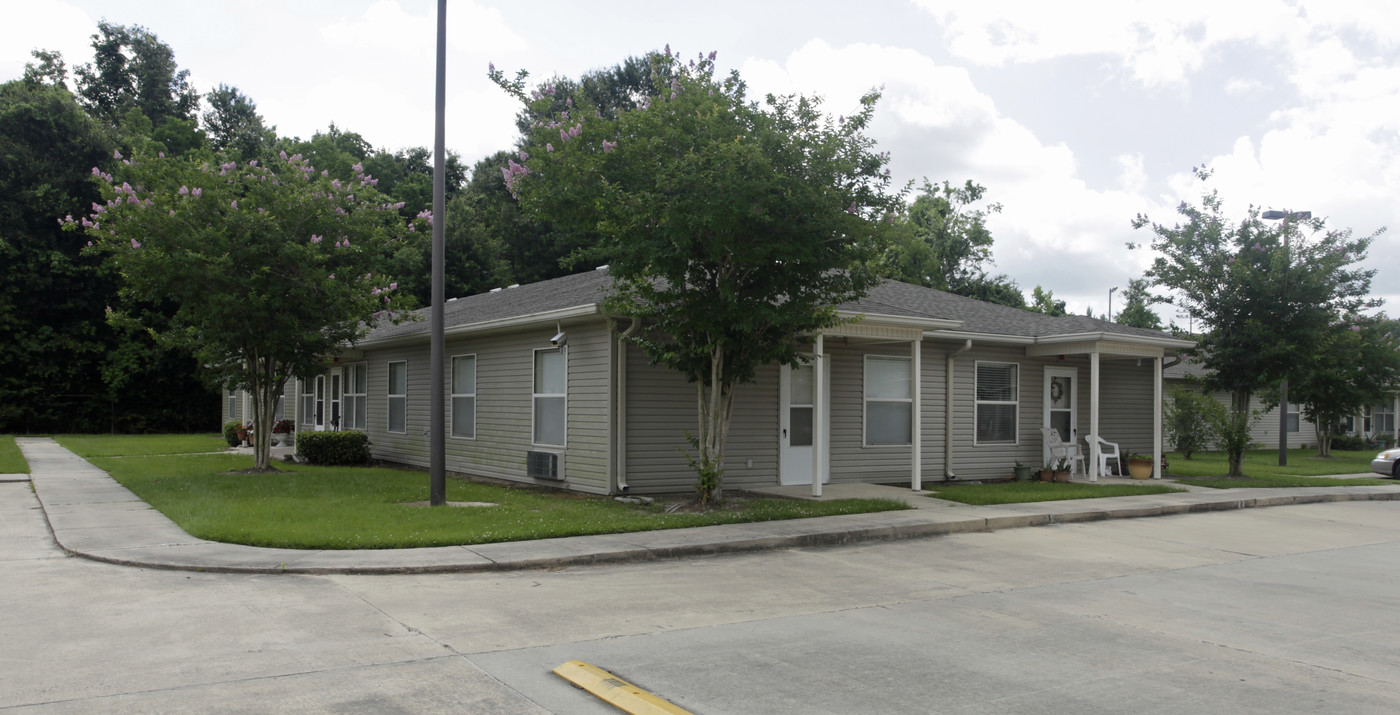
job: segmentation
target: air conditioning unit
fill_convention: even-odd
[[[554,480],[564,480],[563,455],[559,453],[532,450],[527,452],[527,476],[531,478]]]

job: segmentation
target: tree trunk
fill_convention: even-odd
[[[697,391],[699,431],[694,444],[698,454],[691,462],[692,468],[697,472],[699,500],[702,504],[712,502],[719,503],[723,501],[723,455],[732,409],[732,388],[724,373],[724,347],[718,345],[711,348],[710,367],[708,379],[697,379]]]

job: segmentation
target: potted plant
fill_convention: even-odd
[[[288,419],[284,419],[277,422],[274,426],[273,433],[279,441],[282,446],[292,446],[294,443],[294,433],[295,427],[293,421]]]
[[[1139,453],[1135,453],[1129,455],[1126,459],[1128,466],[1129,475],[1134,479],[1145,480],[1151,478],[1153,470],[1153,461],[1151,455]]]
[[[1022,464],[1018,459],[1013,468],[1014,479],[1018,482],[1025,482],[1030,481],[1031,475],[1034,470],[1032,466]]]
[[[252,426],[240,424],[235,426],[235,434],[241,445],[250,445],[249,439],[252,431]]]
[[[1069,459],[1061,459],[1055,466],[1053,478],[1055,482],[1066,483],[1070,482],[1071,472],[1071,464]]]
[[[1044,465],[1039,474],[1041,482],[1050,482],[1054,481],[1054,477],[1056,465],[1056,461],[1052,459]]]

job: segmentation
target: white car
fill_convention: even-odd
[[[1400,448],[1394,448],[1379,453],[1375,459],[1371,462],[1371,467],[1373,472],[1392,477],[1400,478]]]

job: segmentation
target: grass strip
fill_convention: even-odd
[[[710,511],[666,513],[663,503],[631,506],[603,497],[448,480],[448,502],[486,502],[496,506],[424,508],[405,504],[428,499],[428,476],[425,472],[377,467],[319,467],[278,463],[276,474],[237,473],[252,466],[252,457],[226,454],[92,459],[93,463],[198,538],[259,546],[310,549],[383,549],[475,544],[595,534],[603,534],[883,511],[910,508],[898,500],[859,499],[818,502],[769,499],[730,499],[724,507]]]
[[[1167,485],[1137,485],[1060,483],[1046,482],[1004,482],[1006,483],[938,486],[932,497],[973,505],[991,505],[1081,499],[1158,494],[1186,491]]]
[[[1186,478],[1177,479],[1178,483],[1197,486],[1221,489],[1240,488],[1272,488],[1395,485],[1396,481],[1373,478],[1341,478],[1264,475],[1235,478],[1222,477]]]
[[[0,435],[0,474],[28,474],[29,467],[17,445],[13,435]]]
[[[1288,452],[1287,466],[1278,466],[1278,449],[1246,451],[1241,468],[1245,475],[1255,477],[1314,476],[1370,473],[1370,461],[1375,458],[1377,452],[1373,450],[1349,451],[1334,450],[1331,457],[1319,457],[1315,449],[1295,449]],[[1169,463],[1168,474],[1173,477],[1219,477],[1228,474],[1228,462],[1224,452],[1196,452],[1189,461],[1177,453],[1166,454]]]
[[[228,451],[228,443],[218,434],[203,434],[106,435],[72,434],[55,435],[54,439],[65,448],[85,458],[120,456],[162,455],[220,452]]]

